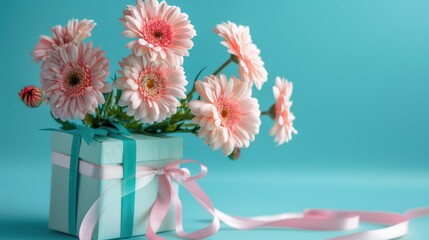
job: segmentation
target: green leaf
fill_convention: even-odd
[[[113,96],[113,91],[111,91],[107,96],[107,100],[105,102],[102,106],[103,106],[101,112],[102,119],[103,118],[107,118],[107,111],[110,105],[111,105],[111,101]]]
[[[86,114],[84,120],[83,119],[84,125],[85,125],[89,127],[92,127],[94,123],[94,116],[91,114]]]
[[[168,127],[166,129],[167,132],[173,132],[177,129],[177,125],[175,124],[170,124],[172,125],[168,125]]]
[[[115,81],[117,78],[116,72],[113,76],[112,78],[111,76],[112,81]]]
[[[120,99],[122,94],[122,90],[116,89],[115,102],[116,106],[117,105]]]

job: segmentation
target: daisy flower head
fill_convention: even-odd
[[[274,140],[280,145],[291,140],[292,138],[292,134],[298,134],[297,130],[293,126],[293,122],[295,118],[294,114],[292,113],[290,109],[292,105],[292,101],[290,99],[293,89],[293,84],[285,79],[284,78],[276,77],[276,83],[273,89],[273,93],[276,101],[274,105],[270,108],[270,113],[274,120],[274,124],[270,130],[270,135],[274,135]]]
[[[80,43],[85,39],[91,36],[91,30],[95,27],[96,23],[92,20],[84,19],[80,21],[76,19],[71,19],[65,27],[59,25],[52,27],[52,37],[41,35],[39,41],[36,45],[32,53],[33,60],[37,63],[37,62],[44,61],[49,54],[54,48],[62,46],[73,41]]]
[[[200,128],[198,134],[199,138],[205,138],[205,143],[215,150],[222,148],[223,155],[227,156],[231,154],[235,148],[243,148],[248,147],[251,141],[254,141],[255,135],[259,133],[260,122],[260,110],[257,98],[251,98],[252,91],[248,83],[234,77],[232,77],[228,80],[225,75],[221,74],[220,77],[214,76],[207,77],[202,81],[197,81],[195,85],[197,91],[201,97],[201,100],[193,100],[189,102],[188,106],[195,116],[191,122],[199,124]]]
[[[233,57],[234,61],[236,61],[239,67],[239,75],[242,80],[256,85],[257,89],[260,90],[263,84],[267,81],[268,75],[263,62],[260,56],[260,51],[252,41],[249,28],[248,26],[237,25],[229,21],[226,23],[218,24],[213,31],[224,39],[221,44],[225,46]]]
[[[61,47],[56,48],[51,52],[42,65],[41,80],[41,89],[46,93],[47,103],[51,106],[51,111],[55,118],[59,118],[64,121],[68,119],[83,119],[87,113],[94,114],[98,104],[103,104],[105,101],[103,94],[111,91],[111,87],[105,81],[108,75],[108,60],[105,56],[103,51],[98,48],[93,48],[91,42],[78,44],[74,41]]]
[[[120,19],[124,27],[123,36],[130,38],[137,38],[127,44],[127,48],[133,50],[134,54],[138,56],[147,55],[150,61],[161,62],[165,62],[171,66],[177,67],[183,64],[183,57],[189,55],[189,51],[193,46],[192,38],[196,35],[194,27],[188,19],[188,15],[181,12],[180,8],[168,5],[164,0],[160,3],[156,0],[137,0],[136,6],[127,6],[123,13],[124,17]]]
[[[121,76],[113,83],[114,87],[123,90],[121,97],[118,104],[121,106],[127,106],[127,115],[132,116],[137,120],[141,120],[142,122],[151,124],[155,122],[160,122],[176,113],[180,103],[177,98],[187,98],[185,93],[187,82],[183,68],[179,66],[175,68],[165,63],[153,62],[145,56],[137,56],[133,54],[123,59],[120,63],[121,68],[120,72]]]

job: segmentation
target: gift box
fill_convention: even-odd
[[[124,145],[122,140],[104,136],[95,136],[93,141],[88,144],[83,140],[79,145],[79,172],[76,185],[76,194],[75,213],[71,206],[69,195],[71,186],[70,180],[71,168],[70,163],[73,140],[73,135],[61,132],[53,132],[52,137],[52,171],[49,228],[58,231],[77,236],[82,220],[95,201],[107,190],[113,186],[121,185],[124,177],[123,154],[130,149],[124,149]],[[158,181],[152,181],[143,188],[137,191],[130,196],[121,197],[121,186],[117,192],[110,191],[110,194],[116,194],[119,201],[109,205],[98,221],[92,239],[110,239],[136,236],[145,234],[151,208],[157,197],[158,189]],[[164,166],[171,162],[182,158],[182,139],[168,136],[156,137],[138,134],[132,134],[126,137],[135,141],[135,151],[136,168],[147,166],[159,168]],[[174,230],[174,212],[172,206],[158,231]],[[131,220],[132,230],[127,232],[122,229],[124,224],[123,220],[124,208],[128,210],[133,209]],[[74,213],[76,222],[74,227],[72,223]],[[128,203],[124,200],[125,197],[132,198]],[[102,201],[99,206],[104,206]],[[177,184],[173,183],[177,190]]]

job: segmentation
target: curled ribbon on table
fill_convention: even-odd
[[[384,212],[350,211],[320,210],[308,210],[303,213],[287,213],[276,215],[252,217],[239,217],[228,215],[216,209],[207,195],[198,184],[196,180],[205,176],[207,172],[207,166],[193,160],[179,160],[169,164],[163,168],[154,168],[145,166],[137,171],[135,175],[130,177],[136,179],[136,188],[123,191],[121,196],[115,196],[116,189],[121,187],[122,182],[127,180],[127,178],[105,190],[88,211],[83,220],[79,232],[79,238],[84,240],[91,239],[94,230],[99,218],[111,205],[125,196],[143,188],[156,178],[158,178],[158,196],[152,207],[146,232],[147,238],[151,240],[159,240],[163,239],[156,234],[168,211],[172,200],[176,214],[175,219],[176,232],[181,238],[196,239],[203,239],[213,235],[219,230],[221,221],[233,228],[244,230],[262,227],[278,227],[309,230],[349,230],[358,228],[360,222],[365,222],[389,226],[385,228],[362,232],[334,238],[330,240],[386,240],[401,237],[407,235],[409,220],[419,217],[429,215],[429,207],[410,210],[403,214]],[[184,233],[182,218],[182,205],[178,195],[171,182],[175,181],[186,189],[213,218],[212,222],[204,228],[191,233]],[[200,165],[200,174],[191,176],[189,170],[178,166],[185,163],[195,163]]]

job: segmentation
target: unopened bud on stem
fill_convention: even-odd
[[[24,87],[19,93],[18,93],[23,103],[27,106],[33,108],[39,107],[41,105],[43,98],[43,94],[40,88],[39,88],[35,86],[32,85]]]
[[[241,149],[236,147],[228,157],[232,160],[238,160],[240,158],[241,150]]]

